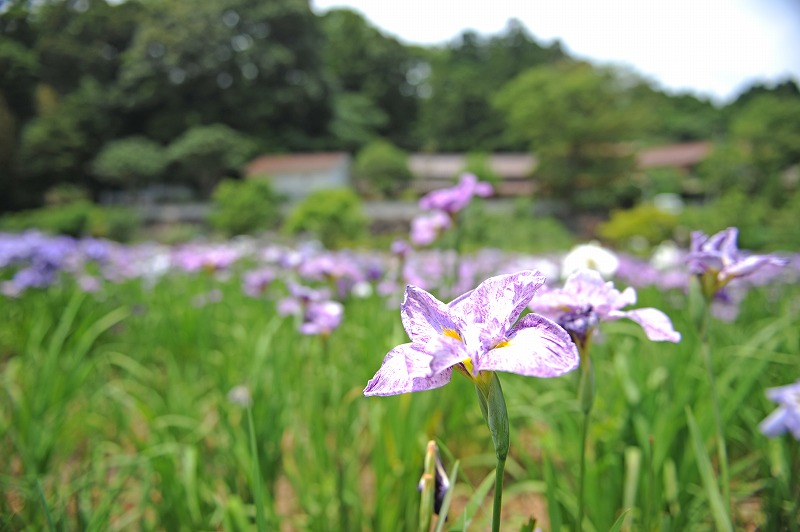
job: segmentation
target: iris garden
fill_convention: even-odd
[[[735,227],[713,235],[693,234],[690,246],[651,257],[634,257],[601,248],[532,256],[487,249],[474,253],[429,246],[445,231],[459,231],[459,213],[474,195],[487,195],[485,185],[466,178],[457,186],[424,199],[425,219],[412,225],[411,243],[398,242],[389,249],[329,251],[312,242],[289,244],[252,239],[167,246],[48,236],[37,232],[0,235],[0,456],[0,526],[10,530],[421,530],[613,530],[797,530],[800,494],[799,298],[800,256],[790,253],[760,256],[737,249]]]

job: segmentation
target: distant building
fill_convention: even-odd
[[[276,192],[285,196],[290,200],[296,201],[317,190],[346,187],[350,185],[350,176],[351,156],[345,152],[320,152],[310,153],[261,156],[248,163],[244,169],[244,177],[249,178],[268,177]]]
[[[441,188],[453,185],[455,177],[464,172],[467,164],[467,155],[462,153],[456,154],[418,154],[409,155],[409,168],[415,179],[412,185],[418,193],[423,194]],[[535,184],[530,178],[536,167],[536,160],[533,155],[525,153],[488,154],[486,162],[490,170],[502,180],[496,188],[494,196],[505,197],[532,195]]]
[[[688,172],[692,170],[710,154],[712,147],[712,143],[707,141],[692,142],[651,147],[640,151],[637,157],[639,169],[662,168],[675,168]]]
[[[269,176],[275,190],[293,201],[300,199],[317,190],[343,187],[351,185],[351,156],[345,152],[320,152],[282,155],[264,155],[253,160],[244,169],[245,178]],[[455,184],[455,180],[466,168],[468,155],[463,153],[430,154],[422,153],[409,154],[408,165],[413,177],[412,190],[418,195]],[[495,197],[506,198],[533,195],[536,186],[535,173],[537,165],[536,157],[528,153],[500,153],[487,155],[486,163],[494,174],[500,177],[500,183],[495,188]],[[674,168],[684,173],[689,173],[708,156],[712,147],[712,142],[693,142],[652,147],[641,150],[637,155],[637,166],[643,170],[658,168]]]

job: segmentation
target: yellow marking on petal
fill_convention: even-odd
[[[471,377],[472,374],[473,376],[474,371],[474,367],[472,362],[470,358],[465,358],[461,363],[463,364],[468,371]]]
[[[443,329],[443,332],[444,336],[450,337],[462,342],[463,344],[463,341],[458,332],[452,329]]]
[[[505,341],[502,341],[493,347],[493,349],[501,348],[510,345],[510,342],[507,340],[503,340]]]

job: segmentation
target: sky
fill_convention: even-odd
[[[669,93],[690,92],[720,104],[727,104],[754,82],[770,84],[791,78],[800,84],[800,0],[401,0],[311,0],[312,9],[319,14],[333,7],[357,10],[384,33],[410,44],[435,45],[449,42],[468,29],[486,35],[502,32],[511,18],[518,18],[540,44],[549,44],[557,38],[571,55],[600,64],[612,64],[632,69]]]

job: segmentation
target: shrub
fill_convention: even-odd
[[[651,247],[671,238],[678,224],[678,216],[663,210],[650,203],[642,203],[630,209],[612,211],[610,219],[598,226],[597,233],[600,238],[616,247],[629,248],[634,242],[643,240]]]
[[[252,233],[277,226],[280,219],[279,205],[280,199],[273,190],[269,181],[265,179],[250,179],[243,181],[227,179],[219,184],[213,194],[214,210],[211,215],[209,221],[214,228],[230,236]]]
[[[331,189],[314,192],[294,208],[287,220],[283,230],[292,235],[306,232],[315,236],[328,248],[333,249],[357,242],[366,232],[367,220],[362,211],[361,202],[357,194],[349,189]]]
[[[62,206],[46,207],[17,213],[3,217],[0,221],[0,228],[11,231],[22,231],[32,229],[37,229],[49,233],[79,237],[84,235],[88,226],[88,222],[92,207],[91,203],[84,201],[81,201]]]
[[[141,225],[140,219],[135,209],[114,207],[115,208],[99,207],[95,207],[90,214],[87,232],[91,236],[113,240],[119,242],[129,242],[134,239]]]
[[[485,202],[476,201],[469,205],[462,216],[463,232],[462,250],[475,251],[484,248],[494,248],[508,251],[538,253],[569,249],[575,242],[574,236],[563,224],[554,218],[534,215],[532,203],[528,200],[522,198],[515,202],[513,209],[498,211],[489,211]]]
[[[409,169],[406,153],[385,140],[379,140],[369,144],[359,152],[354,163],[353,172],[356,184],[360,192],[368,196],[389,197],[395,197],[408,187],[412,179],[412,175]]]
[[[79,201],[64,205],[52,206],[11,214],[0,219],[0,229],[14,232],[34,229],[53,234],[73,236],[77,238],[89,235],[124,242],[130,241],[138,230],[140,222],[134,209],[108,208],[96,206],[87,201]]]

